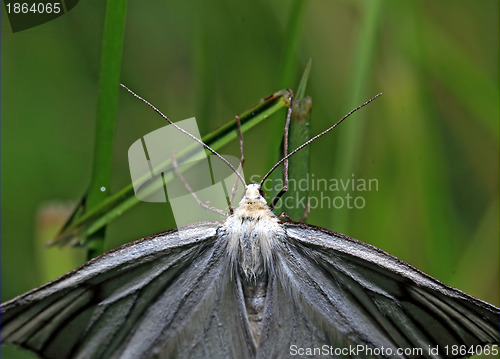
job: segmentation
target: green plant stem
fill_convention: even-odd
[[[123,43],[127,0],[108,0],[106,8],[103,35],[97,109],[95,137],[93,167],[92,175],[86,201],[86,210],[91,210],[105,200],[108,196],[110,183],[116,114]],[[88,251],[88,257],[91,258],[103,252],[104,244],[105,226],[97,232],[90,238],[91,245]]]

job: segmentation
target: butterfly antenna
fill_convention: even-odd
[[[275,164],[261,180],[260,185],[262,188],[263,183],[269,176],[279,165],[287,160],[293,155],[317,139],[328,133],[336,127],[341,123],[347,118],[355,112],[364,107],[382,95],[382,93],[378,94],[362,104],[358,106],[349,112],[337,122],[333,125],[327,129],[315,136],[310,139],[282,158],[282,159]]]
[[[123,84],[119,84],[123,88],[133,96],[144,103],[156,112],[165,120],[172,125],[181,132],[188,136],[200,144],[205,148],[211,152],[226,164],[237,176],[246,188],[246,184],[244,179],[239,172],[235,169],[233,165],[226,160],[226,159],[213,149],[195,136],[183,129],[173,122],[158,109],[148,101],[135,93]]]

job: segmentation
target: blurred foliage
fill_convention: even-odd
[[[382,0],[375,11],[366,1],[316,0],[299,4],[300,18],[290,30],[291,1],[213,2],[129,2],[126,27],[121,80],[176,121],[196,116],[203,135],[282,87],[295,88],[308,58],[314,59],[307,92],[313,101],[311,134],[321,132],[355,106],[382,91],[385,95],[311,146],[310,179],[377,179],[379,190],[351,192],[352,197],[362,196],[366,205],[361,209],[313,208],[306,222],[338,231],[380,247],[445,282],[498,306],[499,228],[498,218],[499,76],[498,1],[484,0],[479,3],[463,0],[405,2]],[[35,241],[46,228],[39,228],[36,215],[47,201],[77,202],[88,186],[91,170],[100,54],[105,2],[86,0],[64,16],[36,28],[12,34],[3,7],[1,17],[1,300],[5,301],[71,269],[66,260],[48,276],[41,270],[40,247]],[[127,159],[127,148],[141,136],[165,125],[151,110],[121,90],[119,97],[111,193],[130,183]],[[174,226],[167,204],[143,203],[108,226],[106,247],[110,248]],[[245,133],[246,177],[265,174],[275,158],[282,116]],[[346,197],[347,192],[323,192],[310,188],[310,196]],[[284,49],[291,35],[299,39],[293,53]],[[354,142],[341,141],[350,130],[359,132]],[[237,140],[222,153],[239,155]],[[366,45],[370,58],[359,48]],[[292,63],[292,78],[286,73]]]

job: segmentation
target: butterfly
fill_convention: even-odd
[[[373,246],[330,230],[302,223],[284,222],[272,212],[263,195],[262,183],[246,185],[244,195],[236,209],[226,220],[196,223],[150,236],[110,251],[55,280],[1,305],[1,341],[29,349],[44,358],[275,358],[328,355],[332,357],[449,358],[471,355],[451,350],[457,348],[475,349],[499,344],[499,308],[451,287],[420,271],[409,264]],[[285,162],[292,152],[279,162]]]

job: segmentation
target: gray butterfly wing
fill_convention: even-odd
[[[393,357],[403,357],[396,354],[397,348],[423,348],[423,357],[448,357],[443,350],[445,345],[464,345],[468,348],[475,345],[499,344],[499,309],[442,283],[382,250],[340,234],[306,224],[284,223],[287,238],[277,258],[276,281],[269,285],[264,327],[265,334],[259,349],[262,358],[276,357],[285,350],[288,354],[292,344],[303,348],[318,347],[324,344],[340,347],[351,347],[360,344],[378,348],[390,348]],[[435,356],[428,353],[426,349],[438,345],[441,351]],[[293,320],[285,324],[282,316],[286,312]],[[451,351],[447,355],[453,357]]]
[[[56,280],[1,305],[1,342],[12,343],[31,350],[44,358],[113,358],[188,357],[193,358],[216,357],[226,358],[235,357],[248,358],[254,356],[255,347],[250,334],[246,317],[241,307],[243,302],[237,281],[231,281],[225,261],[224,247],[217,239],[216,232],[219,222],[193,224],[183,228],[183,237],[179,238],[177,232],[171,231],[129,244],[109,252]]]

